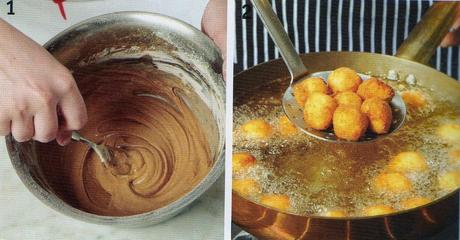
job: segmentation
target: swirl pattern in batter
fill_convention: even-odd
[[[204,102],[191,90],[183,85],[175,76],[159,70],[150,62],[127,60],[118,60],[87,66],[74,70],[74,75],[87,106],[89,120],[81,134],[98,143],[102,143],[110,148],[114,155],[115,162],[108,167],[102,165],[96,154],[81,143],[71,143],[63,149],[54,144],[38,144],[40,164],[46,175],[49,183],[59,196],[72,205],[82,210],[96,214],[110,216],[122,216],[138,214],[165,206],[188,193],[207,175],[213,164],[209,141],[195,114],[211,114]]]

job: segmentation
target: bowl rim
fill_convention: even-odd
[[[49,207],[59,212],[79,220],[97,224],[117,225],[130,227],[131,226],[143,226],[156,224],[165,221],[181,212],[186,207],[199,197],[203,195],[217,180],[222,175],[224,168],[225,144],[225,138],[219,138],[218,141],[223,141],[217,150],[213,165],[205,177],[185,195],[162,207],[144,213],[126,216],[107,216],[99,215],[83,211],[68,204],[50,191],[48,191],[38,184],[30,174],[29,167],[20,161],[19,154],[13,151],[14,145],[18,144],[11,134],[5,138],[9,157],[16,172],[20,179],[30,192],[42,202]],[[199,36],[211,51],[215,51],[218,60],[223,61],[219,50],[213,41],[195,27],[181,20],[172,17],[157,13],[138,11],[121,11],[95,16],[75,24],[65,29],[49,40],[43,45],[47,50],[54,43],[76,30],[87,24],[103,21],[121,21],[140,17],[152,20],[157,20],[168,21],[168,25],[184,28],[195,36]],[[222,84],[225,90],[225,85],[222,80]],[[223,120],[225,114],[223,113]]]

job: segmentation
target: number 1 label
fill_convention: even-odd
[[[9,10],[7,14],[10,15],[15,15],[14,11],[13,10],[13,0],[11,0],[7,2],[8,7],[9,5]]]

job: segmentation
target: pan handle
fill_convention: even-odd
[[[427,64],[444,37],[448,32],[456,16],[458,4],[457,2],[435,2],[424,15],[420,22],[413,29],[406,40],[401,45],[397,51],[396,56],[402,58],[418,62],[423,64]]]
[[[273,10],[271,4],[266,0],[251,0],[261,19],[264,25],[268,31],[273,40],[275,44],[278,48],[282,56],[284,61],[288,68],[291,75],[291,84],[293,80],[303,76],[307,74],[308,70],[303,63],[299,55],[296,51],[291,41],[282,25],[277,16]]]

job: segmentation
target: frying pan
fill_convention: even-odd
[[[354,239],[421,239],[432,235],[451,225],[458,223],[459,201],[459,190],[457,189],[451,193],[424,206],[381,216],[339,218],[303,215],[299,215],[281,211],[259,204],[233,191],[232,196],[232,220],[242,228],[260,239],[311,239],[315,240]],[[417,84],[443,94],[448,101],[457,106],[460,102],[460,84],[454,79],[434,69],[427,65],[436,48],[449,29],[456,13],[457,3],[453,2],[436,2],[427,12],[398,50],[396,56],[392,56],[362,52],[326,52],[302,54],[301,59],[311,72],[324,71],[346,66],[361,72],[370,72],[374,75],[385,75],[391,70],[396,70],[402,79],[410,74],[416,76]],[[253,67],[236,75],[234,79],[234,97],[235,107],[244,104],[254,92],[259,90],[262,86],[276,79],[289,79],[290,75],[282,59],[276,59]]]

